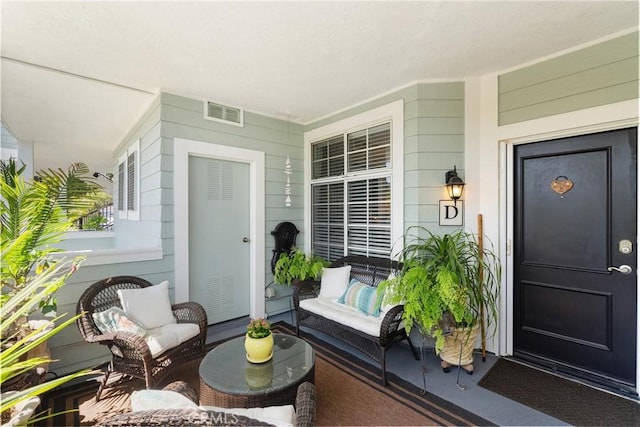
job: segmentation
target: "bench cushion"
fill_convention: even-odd
[[[299,304],[301,308],[308,311],[336,322],[347,326],[371,336],[380,337],[380,330],[383,319],[382,315],[377,317],[373,316],[369,316],[352,307],[337,302],[337,299],[329,299],[319,297],[301,300]]]

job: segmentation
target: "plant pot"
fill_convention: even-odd
[[[39,365],[7,380],[3,382],[2,387],[3,391],[21,391],[40,384],[44,382],[49,366],[49,362],[44,362]],[[19,333],[19,338],[28,334],[32,331],[44,326],[43,330],[38,334],[33,336],[29,341],[33,341],[37,339],[42,335],[47,333],[55,327],[54,322],[47,320],[26,320],[20,324],[24,324],[24,328]],[[50,359],[50,352],[47,340],[39,344],[20,357],[20,362],[35,358],[39,358]],[[7,343],[16,342],[7,339]]]
[[[36,340],[50,331],[56,326],[52,321],[46,320],[29,320],[28,323],[31,330],[35,330],[43,326],[43,330],[32,338],[32,340]],[[44,341],[29,351],[26,356],[26,359],[37,358],[43,358],[50,359],[51,356],[47,341]],[[49,363],[42,363],[36,367],[36,370],[43,380],[48,371]]]
[[[246,357],[249,362],[254,363],[263,363],[271,360],[273,353],[273,349],[274,343],[273,334],[263,338],[251,338],[247,333],[245,340]]]
[[[2,413],[2,427],[21,427],[29,425],[29,420],[34,414],[40,403],[40,398],[37,396],[32,396],[17,404],[12,408],[9,409]],[[0,400],[4,400],[12,394],[19,393],[16,391],[8,391],[1,394]]]
[[[476,324],[471,327],[457,328],[450,334],[445,337],[445,344],[440,354],[441,362],[441,366],[444,372],[449,372],[450,366],[461,366],[468,374],[473,374],[473,351],[479,331],[479,324]]]

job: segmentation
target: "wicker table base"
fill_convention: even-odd
[[[246,408],[294,404],[298,386],[304,382],[314,382],[315,370],[315,355],[311,346],[301,339],[288,335],[274,334],[274,347],[273,358],[269,361],[258,365],[246,361],[243,336],[226,342],[215,348],[206,355],[200,366],[200,404],[204,405],[230,408],[239,407]]]

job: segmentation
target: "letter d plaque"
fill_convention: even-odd
[[[464,208],[464,201],[460,200],[454,203],[454,201],[450,200],[439,200],[439,226],[463,226]]]

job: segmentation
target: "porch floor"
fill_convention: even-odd
[[[457,386],[457,367],[452,367],[449,373],[445,374],[440,367],[439,361],[432,348],[423,347],[423,362],[415,360],[407,345],[401,344],[392,347],[387,354],[387,370],[412,383],[436,395],[501,426],[565,426],[569,424],[478,386],[477,383],[493,365],[498,358],[488,353],[485,363],[476,355],[473,376],[461,371],[459,383],[466,389],[462,390]],[[209,327],[207,342],[213,342],[228,338],[245,332],[247,319],[240,319]],[[352,347],[322,333],[306,328],[304,330],[370,363],[372,360]],[[284,321],[292,324],[292,316],[289,312],[269,317],[270,322]],[[422,343],[414,342],[417,347]]]

